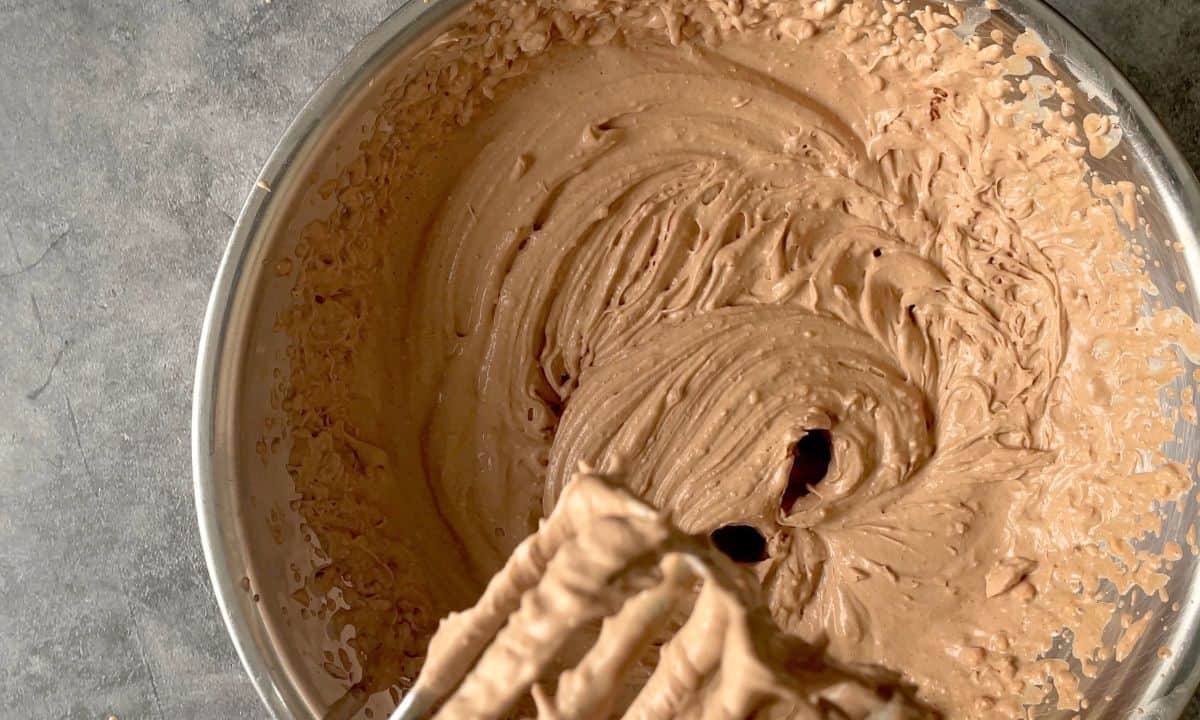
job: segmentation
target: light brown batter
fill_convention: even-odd
[[[751,578],[710,547],[706,539],[683,535],[660,513],[590,472],[573,474],[548,518],[517,548],[474,606],[443,621],[430,643],[420,678],[405,699],[404,717],[425,717],[436,706],[436,720],[485,720],[502,718],[527,693],[532,695],[537,717],[551,719],[620,717],[630,720],[785,718],[845,720],[916,720],[929,716],[891,672],[840,666],[817,648],[778,630]],[[562,657],[579,657],[563,665]]]
[[[330,613],[333,637],[349,626],[362,668],[354,688],[369,693],[412,682],[438,616],[473,603],[487,579],[552,506],[572,468],[582,461],[619,480],[691,534],[750,525],[766,540],[765,558],[753,564],[777,624],[811,642],[827,640],[833,658],[897,670],[948,717],[1010,718],[1027,705],[1079,709],[1077,683],[1107,661],[1123,630],[1113,603],[1134,586],[1149,595],[1164,586],[1163,559],[1135,549],[1130,541],[1161,527],[1154,508],[1187,490],[1188,473],[1162,456],[1176,420],[1161,413],[1158,392],[1183,372],[1171,341],[1195,346],[1196,331],[1178,310],[1143,316],[1147,278],[1126,251],[1120,223],[1136,221],[1132,187],[1091,178],[1082,157],[1109,152],[1119,137],[1104,120],[1074,121],[1069,95],[1029,69],[1050,62],[1040,41],[1024,35],[1013,56],[985,39],[965,44],[954,32],[962,12],[867,0],[484,0],[396,79],[361,158],[327,188],[338,210],[308,229],[297,252],[296,306],[280,320],[292,339],[291,372],[279,392],[300,511],[325,562],[304,588],[311,611]],[[1045,653],[1065,630],[1078,666]]]

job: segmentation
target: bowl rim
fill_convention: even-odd
[[[304,717],[310,710],[299,688],[287,680],[279,661],[253,640],[263,621],[240,610],[238,602],[245,593],[238,580],[249,563],[242,545],[222,541],[235,519],[220,511],[232,503],[232,484],[216,482],[213,465],[217,452],[216,411],[227,352],[237,352],[230,344],[231,308],[241,281],[248,271],[248,259],[263,237],[259,233],[271,201],[271,189],[284,179],[306,145],[337,120],[336,110],[343,100],[360,89],[394,54],[471,0],[406,0],[362,39],[334,67],[292,119],[262,167],[236,221],[218,267],[202,324],[193,387],[191,434],[193,488],[201,543],[219,612],[243,666],[261,700],[274,718]],[[1083,68],[1104,79],[1107,98],[1115,104],[1123,122],[1132,120],[1133,127],[1126,127],[1126,138],[1140,134],[1160,154],[1149,156],[1149,170],[1165,179],[1171,226],[1191,235],[1178,238],[1193,253],[1200,253],[1200,187],[1195,172],[1169,136],[1160,119],[1111,59],[1077,26],[1043,0],[1004,0],[1002,8],[1033,30],[1052,30],[1060,42],[1071,47],[1072,70]],[[1200,682],[1200,603],[1192,603],[1179,618],[1175,634],[1190,644],[1168,671],[1149,682],[1139,705],[1152,705],[1152,717],[1168,720],[1180,717]]]
[[[300,689],[288,681],[277,656],[270,656],[253,639],[265,626],[260,617],[251,617],[238,607],[246,592],[238,583],[249,563],[241,543],[226,542],[226,535],[236,520],[221,511],[234,505],[232,484],[218,482],[214,474],[214,457],[218,454],[216,416],[226,354],[239,351],[230,342],[231,312],[238,287],[249,269],[249,258],[261,238],[260,231],[271,203],[272,189],[280,186],[302,150],[336,120],[336,107],[366,84],[369,78],[400,50],[470,0],[402,0],[402,4],[350,49],[296,113],[270,153],[246,197],[218,266],[201,329],[192,394],[191,437],[193,489],[199,533],[211,584],[221,617],[241,662],[263,704],[275,719],[313,717]]]

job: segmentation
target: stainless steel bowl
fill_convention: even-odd
[[[276,314],[288,301],[287,286],[272,279],[271,264],[284,256],[303,224],[319,210],[314,188],[355,145],[382,82],[451,17],[466,0],[410,0],[357,45],[300,111],[270,156],[236,223],[213,289],[200,342],[193,407],[193,468],[198,519],[210,574],[222,614],[243,663],[263,701],[276,718],[319,718],[347,689],[321,669],[323,652],[336,644],[317,620],[283,615],[291,563],[303,566],[302,547],[283,518],[292,487],[280,461],[265,460],[254,450],[268,412],[272,369],[286,365],[283,341],[271,328]],[[1093,165],[1107,179],[1126,179],[1149,189],[1141,211],[1154,237],[1142,243],[1162,266],[1150,270],[1162,300],[1200,319],[1200,185],[1144,101],[1104,55],[1073,26],[1039,0],[1010,0],[982,29],[1000,28],[1010,39],[1025,27],[1039,33],[1067,79],[1087,97],[1080,109],[1118,115],[1125,139],[1115,153]],[[1159,616],[1125,663],[1110,665],[1087,688],[1091,718],[1178,718],[1200,681],[1200,588],[1196,587],[1200,558],[1189,555],[1176,565],[1169,589],[1178,609],[1144,598],[1135,610],[1151,609]],[[1180,508],[1166,508],[1167,537],[1185,546],[1185,532],[1200,515],[1194,494]],[[1184,461],[1200,448],[1200,428],[1181,423],[1171,455]],[[371,704],[382,717],[390,702],[383,696]],[[1183,254],[1170,249],[1172,242],[1183,243]],[[1186,282],[1186,292],[1175,289],[1178,281]]]

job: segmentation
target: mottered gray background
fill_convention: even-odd
[[[192,371],[201,319],[214,271],[246,192],[288,120],[348,49],[396,7],[400,0],[59,0],[0,0],[0,718],[259,718],[266,717],[224,631],[207,579],[193,510],[188,439]],[[1200,164],[1200,0],[1049,0],[1111,55],[1158,112],[1195,168]],[[1186,717],[1200,718],[1195,700]]]

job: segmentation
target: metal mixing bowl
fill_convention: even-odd
[[[278,718],[319,718],[347,688],[322,669],[322,651],[337,647],[318,619],[283,616],[292,562],[304,568],[306,546],[285,517],[293,488],[280,459],[264,458],[254,450],[268,412],[273,369],[286,366],[284,339],[271,329],[277,312],[290,301],[287,284],[273,277],[272,265],[287,254],[300,228],[319,211],[315,187],[356,147],[384,81],[462,6],[466,0],[409,1],[356,46],[301,110],[270,156],[236,223],[213,289],[200,342],[193,408],[193,459],[196,502],[203,545],[221,613],[248,674],[271,713]],[[1153,236],[1145,241],[1153,279],[1162,301],[1200,319],[1200,244],[1200,189],[1194,175],[1143,100],[1099,50],[1061,16],[1037,0],[1008,0],[981,31],[999,28],[1011,39],[1024,27],[1038,32],[1051,50],[1065,81],[1081,90],[1080,110],[1118,115],[1125,137],[1117,151],[1092,166],[1107,179],[1126,179],[1146,188],[1142,214]],[[1125,662],[1110,664],[1087,688],[1090,718],[1178,718],[1200,680],[1198,557],[1188,555],[1176,565],[1168,588],[1176,608],[1144,598],[1133,609],[1156,612],[1155,622]],[[1186,547],[1185,534],[1200,512],[1194,493],[1181,507],[1166,508],[1167,533],[1151,547],[1170,539]],[[1171,456],[1184,461],[1200,449],[1200,429],[1181,422]],[[390,708],[385,696],[371,703],[377,717]],[[1177,399],[1191,373],[1174,388]],[[1185,246],[1182,254],[1171,249],[1173,241]],[[1164,407],[1178,403],[1163,394]]]

